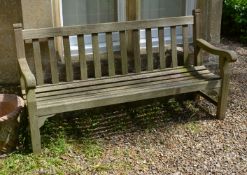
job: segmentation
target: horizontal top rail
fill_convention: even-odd
[[[23,38],[24,40],[35,39],[47,38],[61,36],[70,36],[84,34],[100,33],[113,32],[128,30],[144,29],[148,28],[167,27],[177,26],[188,25],[193,24],[193,16],[184,16],[180,17],[176,17],[164,18],[150,20],[136,21],[119,22],[107,23],[94,24],[79,26],[58,27],[54,28],[29,29],[23,30]]]

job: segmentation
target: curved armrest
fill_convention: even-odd
[[[23,76],[25,80],[26,86],[28,89],[35,88],[36,86],[36,80],[33,74],[30,69],[28,64],[26,58],[22,58],[18,59],[18,61],[20,68],[21,73]]]
[[[237,55],[234,51],[230,51],[218,48],[214,46],[206,41],[202,39],[197,39],[197,45],[202,49],[212,54],[217,55],[223,58],[227,59],[227,61],[232,62],[238,61],[237,60]]]

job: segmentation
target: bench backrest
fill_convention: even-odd
[[[47,42],[48,50],[51,78],[51,83],[55,84],[64,81],[70,82],[75,80],[74,73],[73,62],[71,54],[70,40],[69,36],[77,36],[78,45],[80,78],[79,79],[85,80],[91,78],[101,78],[107,76],[116,76],[116,67],[113,48],[113,32],[119,32],[120,48],[120,71],[117,75],[125,75],[131,73],[141,73],[144,71],[152,71],[156,69],[154,65],[154,58],[152,40],[152,28],[158,28],[158,39],[159,47],[158,51],[159,59],[159,64],[158,69],[163,69],[168,68],[165,43],[164,34],[165,28],[170,28],[170,36],[171,40],[170,44],[171,52],[171,63],[169,67],[177,67],[178,65],[177,43],[176,30],[177,27],[182,27],[183,64],[188,64],[189,46],[189,26],[194,24],[194,39],[199,38],[199,28],[197,15],[200,11],[199,10],[194,12],[194,16],[189,16],[166,18],[151,20],[139,21],[119,22],[89,25],[52,28],[31,29],[23,30],[20,25],[15,25],[17,48],[17,54],[19,58],[25,57],[25,43],[31,43],[32,45],[35,71],[35,75],[37,80],[37,84],[41,85],[45,83],[44,72],[42,62],[42,55],[41,42]],[[61,80],[59,73],[57,55],[57,48],[56,41],[59,37],[63,42],[63,55],[66,75],[65,80]],[[93,66],[89,69],[93,69],[94,75],[89,77],[88,72],[89,67],[87,63],[87,58],[85,48],[85,35],[91,35],[92,39]],[[101,51],[99,47],[99,34],[105,33],[106,49],[106,60],[108,73],[103,75],[101,57]],[[140,48],[140,30],[145,30],[146,50],[146,64],[143,69]],[[133,59],[133,71],[131,71],[129,62],[132,57]],[[130,41],[130,35],[132,36],[131,43],[132,47],[128,49],[128,38]]]

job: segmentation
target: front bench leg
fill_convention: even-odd
[[[221,87],[218,99],[217,112],[216,114],[217,118],[223,120],[225,118],[227,107],[228,98],[230,82],[230,73],[229,62],[223,59],[219,59],[224,61],[221,61],[220,66],[221,76],[222,78]]]
[[[220,72],[222,80],[221,85],[217,106],[217,111],[216,115],[218,119],[222,119],[222,121],[225,117],[226,112],[227,108],[227,102],[229,90],[230,76],[230,72],[229,65],[232,61],[233,62],[237,61],[237,55],[235,52],[222,49],[216,47],[212,45],[206,41],[202,39],[198,39],[196,40],[197,42],[196,43],[199,48],[200,49],[204,50],[212,54],[219,56],[220,60]]]
[[[41,143],[40,130],[39,128],[37,114],[36,115],[37,108],[35,96],[35,90],[33,89],[31,89],[27,91],[27,101],[28,115],[30,128],[31,136],[32,148],[34,153],[40,153],[41,151]]]

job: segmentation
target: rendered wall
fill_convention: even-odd
[[[14,84],[19,83],[16,54],[16,49],[14,36],[13,25],[15,23],[19,23],[22,21],[21,4],[21,0],[0,0],[0,84]]]
[[[23,21],[25,29],[32,28],[51,27],[52,25],[52,15],[51,0],[21,0],[22,4]]]

